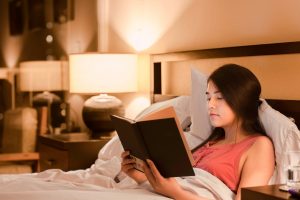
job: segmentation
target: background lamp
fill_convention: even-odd
[[[124,115],[125,113],[121,100],[113,96],[107,95],[107,93],[116,93],[135,92],[137,89],[137,55],[133,54],[112,54],[90,53],[85,54],[73,54],[69,56],[69,62],[70,64],[69,69],[70,93],[93,94],[100,94],[97,96],[93,96],[86,100],[84,104],[82,114],[83,120],[88,128],[92,131],[93,137],[104,136],[114,130],[113,126],[110,119],[110,115],[113,114]]]
[[[36,106],[47,106],[47,119],[48,133],[53,133],[52,124],[55,127],[61,126],[59,121],[57,125],[52,123],[52,118],[56,118],[58,121],[56,114],[58,113],[51,113],[51,110],[56,107],[60,107],[62,101],[60,97],[50,92],[51,91],[63,91],[68,89],[68,61],[50,61],[44,60],[42,61],[28,61],[20,63],[19,74],[19,87],[20,91],[25,92],[29,92],[30,98],[30,104]],[[43,92],[36,95],[32,97],[32,92]]]

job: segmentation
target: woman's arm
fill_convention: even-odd
[[[241,177],[237,194],[236,200],[241,200],[241,188],[244,187],[258,186],[263,185],[267,185],[270,179],[273,174],[275,166],[275,162],[274,151],[273,145],[269,138],[265,137],[259,137],[257,140],[249,150],[246,157],[245,161],[244,161],[241,173]]]
[[[148,165],[143,166],[145,173],[143,173],[135,169],[134,166],[135,161],[129,157],[129,153],[130,152],[126,151],[122,153],[121,158],[122,156],[121,170],[136,181],[138,184],[142,183],[148,179],[149,182],[152,186],[155,191],[163,195],[170,197],[174,199],[181,200],[189,199],[190,200],[206,200],[202,198],[201,198],[196,195],[192,194],[192,193],[181,188],[180,186],[174,178],[167,178],[162,177],[153,162],[149,160],[147,160]]]
[[[147,165],[148,163],[149,167],[145,165],[144,170],[148,180],[155,191],[165,196],[172,198],[176,200],[187,200],[185,199],[194,200],[208,200],[206,199],[198,196],[186,190],[182,189],[180,185],[177,182],[175,178],[164,178],[157,169],[155,165],[151,160],[147,160]]]

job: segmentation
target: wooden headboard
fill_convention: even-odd
[[[269,44],[255,45],[245,46],[231,47],[210,49],[194,50],[188,51],[167,53],[159,54],[155,54],[151,55],[152,64],[151,77],[151,88],[151,94],[152,102],[155,102],[171,98],[179,94],[168,95],[162,94],[162,67],[163,63],[168,62],[181,62],[199,59],[207,59],[237,57],[259,56],[266,55],[296,54],[300,53],[300,42],[288,42],[286,43],[279,43]],[[285,115],[294,119],[296,124],[300,129],[300,99],[296,99],[291,100],[287,99],[267,99],[268,103],[275,109],[279,111]]]

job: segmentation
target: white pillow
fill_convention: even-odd
[[[206,75],[201,73],[199,70],[192,68],[191,73],[192,85],[191,106],[191,122],[192,120],[191,129],[190,133],[204,141],[211,134],[212,128],[209,118],[207,110],[207,98],[205,92],[206,94],[207,84],[207,77]]]
[[[262,100],[262,104],[260,105],[259,112],[259,117],[262,124],[268,136],[272,139],[274,146],[275,150],[276,164],[276,169],[274,174],[270,183],[286,183],[287,177],[286,164],[288,163],[283,163],[284,160],[283,157],[288,151],[295,151],[300,150],[300,133],[296,125],[287,117],[271,107],[265,100]]]
[[[259,118],[267,134],[272,140],[274,145],[275,151],[276,162],[277,164],[276,169],[270,183],[285,183],[287,176],[284,165],[282,157],[286,152],[291,151],[300,150],[300,135],[299,131],[297,127],[290,119],[274,109],[270,106],[269,106],[265,100],[261,100],[263,101],[259,109]],[[200,138],[205,139],[210,135],[211,129],[208,115],[207,114],[206,101],[206,97],[205,92],[206,88],[207,80],[206,76],[196,69],[192,69],[192,88],[191,111],[191,119],[192,123],[191,128],[191,134],[192,134]]]
[[[175,110],[177,116],[183,129],[190,125],[190,96],[179,96],[175,98],[174,98],[164,101],[155,103],[146,108],[136,116],[135,120],[138,120],[151,113],[159,110],[163,108],[165,108],[169,106],[173,106]]]

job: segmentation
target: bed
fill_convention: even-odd
[[[188,142],[191,149],[205,139],[211,127],[207,123],[207,117],[199,111],[204,109],[199,102],[203,101],[203,96],[199,91],[204,90],[206,86],[204,77],[209,73],[210,66],[217,65],[223,62],[251,62],[258,60],[264,64],[272,66],[272,60],[277,60],[277,56],[287,56],[287,61],[294,63],[294,59],[300,51],[300,42],[273,44],[200,50],[152,55],[152,86],[151,91],[152,105],[141,112],[137,118],[153,111],[170,105],[174,106]],[[74,200],[85,199],[168,199],[153,192],[148,183],[138,185],[124,174],[120,173],[120,155],[122,148],[116,135],[99,151],[98,158],[90,168],[66,172],[56,169],[49,170],[34,174],[12,175],[0,175],[0,199],[25,199],[70,199]],[[285,163],[281,162],[285,151],[300,149],[300,134],[298,129],[300,122],[300,100],[296,98],[291,99],[269,98],[262,99],[263,103],[260,109],[260,119],[275,145],[277,168],[269,184],[285,183],[286,179],[285,174]],[[177,178],[181,185],[190,191],[215,199],[233,199],[234,195],[222,182],[204,171],[195,170],[197,176],[193,177]],[[208,67],[202,70],[196,69],[199,65]],[[182,74],[179,82],[177,74]],[[267,94],[266,96],[274,97]]]

